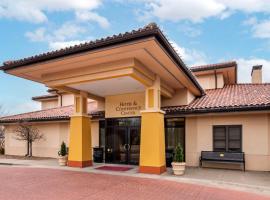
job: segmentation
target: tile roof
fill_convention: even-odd
[[[188,114],[205,113],[222,112],[245,111],[249,111],[270,110],[270,83],[266,83],[264,84],[243,84],[227,85],[223,88],[219,89],[212,89],[206,90],[206,95],[195,99],[195,100],[188,105],[178,106],[164,107],[162,108],[168,115],[173,114]],[[69,120],[69,119],[73,112],[73,106],[65,106],[65,107],[49,109],[16,115],[0,118],[0,123],[7,123],[16,122],[24,120],[31,121],[39,121],[62,120]],[[100,111],[90,110],[89,114],[93,117],[104,117],[104,111]]]
[[[0,123],[9,123],[23,121],[46,121],[65,120],[69,120],[73,112],[73,106],[66,106],[62,107],[54,108],[42,110],[31,112],[20,114],[9,116],[4,117],[0,118]],[[93,118],[98,117],[103,117],[103,112],[92,110],[89,107],[88,109],[90,110],[89,115],[91,115]]]
[[[206,95],[196,99],[187,106],[175,106],[163,108],[167,114],[176,114],[174,113],[183,114],[196,113],[219,112],[244,111],[263,110],[270,110],[270,83],[263,84],[243,84],[225,85],[224,88],[218,89],[210,89],[205,91]]]
[[[61,57],[75,54],[98,49],[123,43],[137,40],[151,37],[155,37],[160,43],[167,51],[168,53],[174,60],[178,66],[187,76],[193,83],[198,89],[202,95],[204,95],[204,91],[188,67],[187,67],[178,54],[166,37],[156,23],[150,23],[144,27],[136,30],[133,30],[129,32],[121,33],[117,35],[109,36],[105,38],[98,39],[94,41],[90,41],[58,50],[52,51],[37,55],[17,60],[12,60],[4,62],[2,67],[0,65],[0,70],[4,70],[4,71],[31,64],[45,61]]]
[[[190,67],[190,70],[193,72],[208,70],[218,69],[230,67],[237,66],[237,65],[236,61],[229,61],[225,62],[212,64],[203,65],[195,66]]]

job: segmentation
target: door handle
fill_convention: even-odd
[[[127,150],[129,151],[131,147],[130,148],[130,144],[126,144],[128,145],[128,149]]]

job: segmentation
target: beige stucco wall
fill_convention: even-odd
[[[92,119],[91,123],[91,127],[92,143],[92,147],[94,147],[99,146],[99,121],[95,120],[94,122]]]
[[[58,151],[63,140],[68,146],[69,142],[69,122],[52,122],[50,123],[38,123],[33,126],[37,127],[44,136],[44,140],[36,141],[38,142],[33,143],[33,156],[44,157],[49,157],[56,158],[58,155]],[[26,141],[19,141],[14,138],[15,135],[14,130],[17,125],[9,125],[5,126],[6,130],[5,135],[5,153],[8,155],[26,155]],[[95,120],[91,121],[92,146],[94,147],[99,145],[99,121]]]
[[[210,116],[188,117],[186,119],[186,159],[187,165],[192,166],[199,166],[199,157],[201,151],[213,151],[213,134],[212,129],[213,125],[242,125],[242,149],[245,153],[246,165],[246,169],[249,170],[270,171],[270,120],[269,114],[236,114],[238,115]]]
[[[47,109],[54,108],[58,107],[58,100],[45,100],[47,101],[42,101],[41,104],[41,108],[42,110]]]
[[[72,94],[63,94],[62,97],[62,106],[64,106],[73,105],[74,103],[74,95]]]
[[[204,90],[205,89],[215,89],[215,76],[214,74],[211,74],[207,75],[200,75],[196,76],[196,77],[198,81]],[[222,88],[224,85],[224,79],[223,74],[219,73],[218,75],[217,73],[217,88]]]
[[[187,105],[195,98],[193,94],[189,91],[186,89],[179,89],[181,90],[177,90],[172,98],[163,98],[162,96],[161,104],[162,108],[164,106],[174,106],[183,105]]]
[[[35,125],[44,136],[44,139],[33,143],[33,156],[46,157],[57,157],[60,145],[62,141],[66,142],[68,144],[69,123],[65,122],[55,122],[51,123],[43,123],[35,124]],[[25,155],[26,153],[26,142],[24,141],[19,141],[14,138],[15,135],[14,130],[16,126],[17,125],[8,125],[10,126],[6,126],[5,139],[5,153],[8,155]]]

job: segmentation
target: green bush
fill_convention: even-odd
[[[184,162],[184,156],[183,149],[181,145],[182,144],[178,144],[175,149],[174,162]]]
[[[67,148],[65,142],[63,141],[61,145],[60,151],[58,153],[59,156],[66,156],[67,154]]]

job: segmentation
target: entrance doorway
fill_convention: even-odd
[[[138,116],[138,118],[128,118],[106,119],[106,120],[105,147],[105,161],[108,163],[131,164],[136,165],[140,164],[139,163],[140,147],[140,128],[141,120]]]

